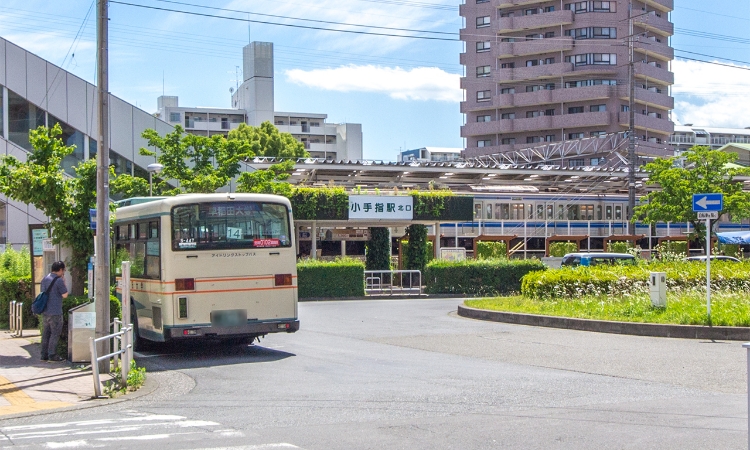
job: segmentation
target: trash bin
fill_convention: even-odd
[[[94,301],[76,307],[69,310],[68,323],[68,361],[78,363],[91,363],[91,353],[89,339],[95,337],[96,318],[95,305]]]
[[[666,289],[666,272],[650,272],[650,280],[649,284],[651,301],[654,307],[666,308],[667,304]]]

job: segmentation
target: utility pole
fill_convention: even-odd
[[[99,338],[110,334],[110,236],[109,213],[109,185],[108,174],[109,156],[108,79],[108,0],[97,0],[97,73],[98,119],[97,170],[96,225],[96,248],[97,253],[95,263],[95,304],[96,320],[95,335]],[[109,353],[109,342],[101,341],[97,349],[98,355],[105,355]],[[104,360],[99,363],[99,371],[107,374],[110,368],[108,360]]]
[[[628,175],[628,203],[629,209],[627,217],[629,234],[634,236],[635,232],[635,225],[632,221],[634,216],[635,198],[635,172],[636,166],[635,143],[635,85],[634,62],[634,33],[632,4],[632,0],[629,0],[628,11],[629,36],[628,39],[629,61],[629,122],[628,145],[629,177]]]

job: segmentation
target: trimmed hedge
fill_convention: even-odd
[[[5,329],[9,328],[9,306],[11,301],[23,301],[23,321],[24,328],[33,328],[37,326],[38,322],[36,317],[31,311],[31,304],[32,300],[31,293],[31,276],[25,276],[17,277],[11,276],[0,278],[0,328]]]
[[[364,297],[365,293],[364,288],[364,264],[360,261],[348,258],[342,258],[331,262],[308,259],[301,261],[297,264],[298,280],[298,295],[299,299],[312,298]]]
[[[490,259],[474,260],[457,261],[435,260],[427,264],[423,282],[426,286],[425,293],[430,294],[459,294],[481,296],[486,296],[519,292],[521,288],[521,279],[530,272],[545,271],[546,267],[541,261],[533,259],[525,260]]]
[[[550,256],[555,257],[561,257],[569,253],[574,253],[578,251],[578,247],[576,243],[572,242],[554,242],[550,244]]]
[[[654,262],[649,264],[582,267],[565,267],[560,269],[531,273],[522,278],[521,294],[527,297],[538,299],[574,298],[581,296],[648,294],[649,288],[650,272],[665,272],[667,279],[667,289],[674,292],[705,291],[706,278],[705,263],[680,261],[678,262]],[[711,290],[750,294],[750,263],[741,263],[718,261],[711,261]]]
[[[478,241],[476,245],[477,255],[476,254],[477,259],[507,258],[507,247],[505,242],[501,241]]]

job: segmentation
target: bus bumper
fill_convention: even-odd
[[[203,326],[199,325],[195,326],[176,326],[164,330],[169,339],[187,339],[197,337],[205,337],[230,338],[265,335],[271,333],[292,333],[299,330],[299,320],[293,320],[274,321],[264,322],[256,322],[238,326],[213,326],[209,325]]]

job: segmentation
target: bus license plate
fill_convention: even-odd
[[[246,310],[222,310],[218,311],[212,311],[211,316],[211,322],[213,326],[227,327],[243,325],[247,324],[247,314]]]

